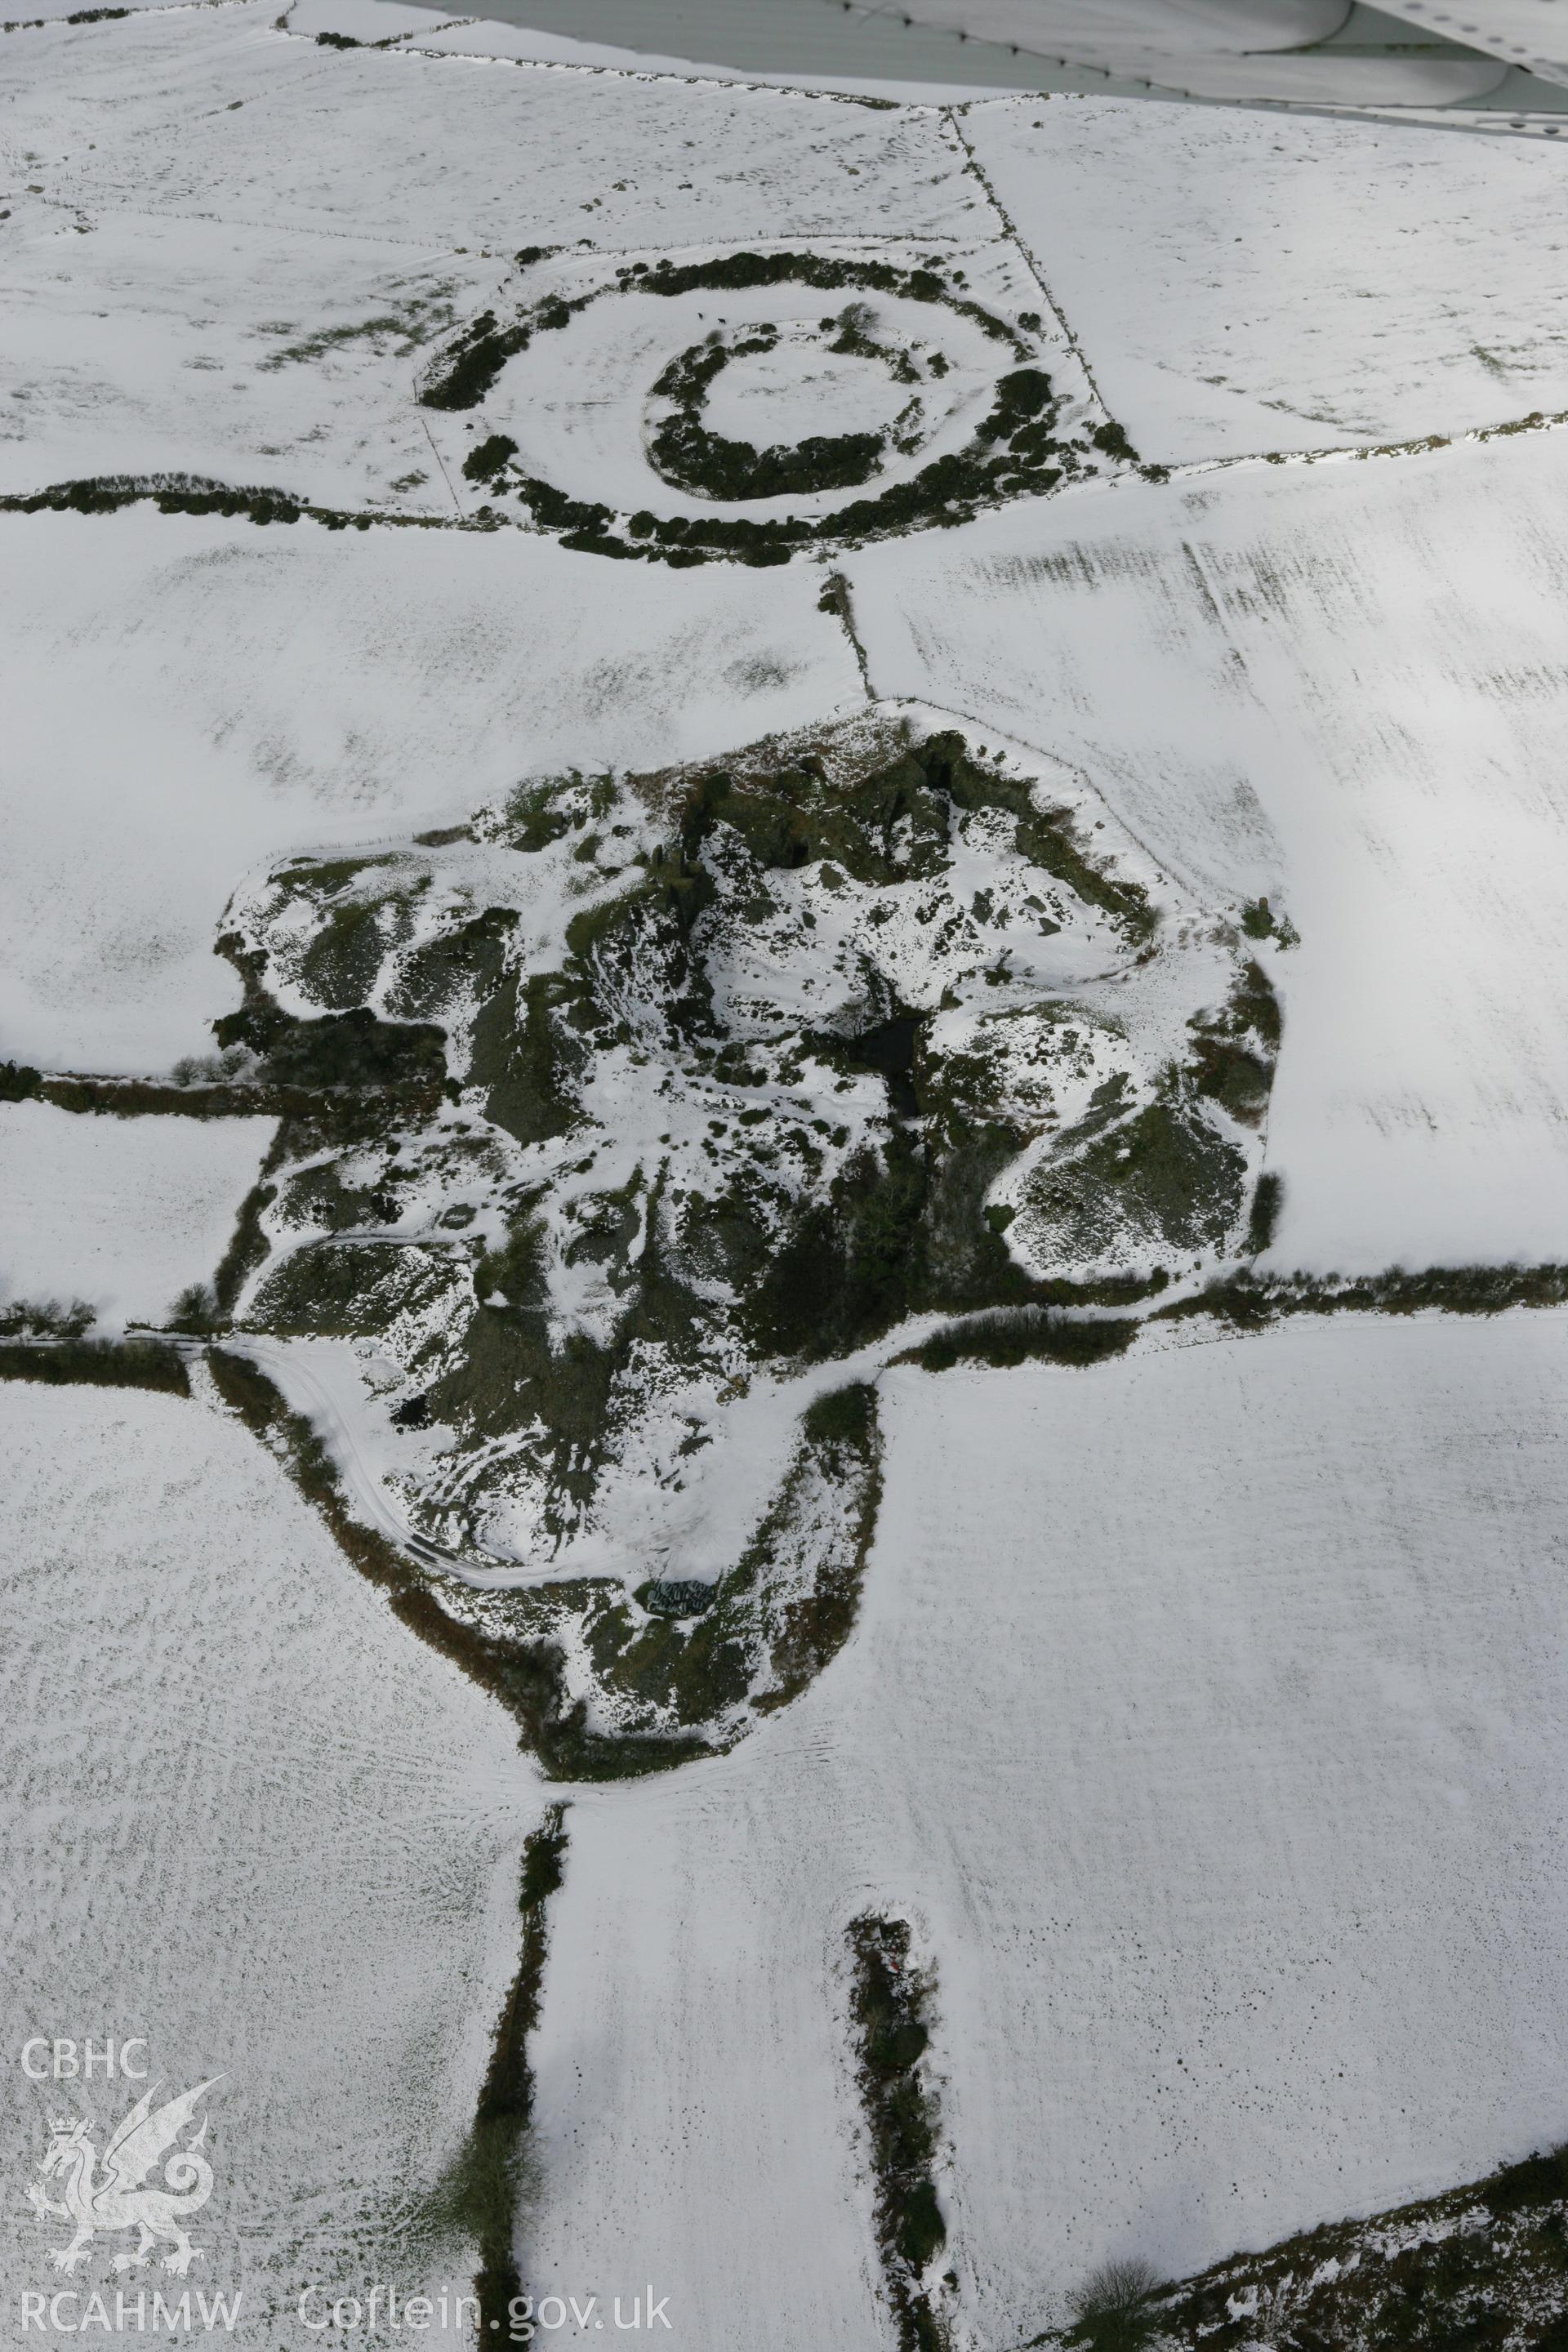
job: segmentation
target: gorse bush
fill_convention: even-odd
[[[946,2241],[946,2228],[932,2173],[938,2148],[940,2103],[919,2064],[927,2047],[931,1978],[912,1964],[909,1923],[866,1915],[852,1923],[847,1933],[854,1965],[852,2015],[858,2044],[858,2083],[872,2151],[877,2239],[901,2352],[942,2352],[950,2338],[947,2326],[924,2277]]]
[[[140,1387],[182,1397],[190,1395],[189,1375],[179,1353],[164,1343],[135,1338],[120,1342],[83,1339],[51,1340],[37,1344],[0,1340],[0,1380],[20,1380],[58,1386]]]
[[[1278,1171],[1267,1171],[1258,1177],[1248,1218],[1247,1254],[1251,1257],[1262,1255],[1273,1245],[1283,1202],[1283,1180]]]
[[[476,445],[464,460],[462,471],[466,478],[478,482],[489,481],[500,474],[519,447],[515,439],[504,434],[490,435]]]

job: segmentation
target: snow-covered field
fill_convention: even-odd
[[[231,1235],[239,1202],[255,1181],[276,1123],[264,1118],[200,1120],[166,1117],[121,1118],[77,1114],[32,1099],[0,1108],[0,1194],[6,1205],[0,1247],[0,1313],[18,1302],[85,1299],[103,1329],[132,1320],[163,1323],[182,1289],[208,1280]]]
[[[868,1906],[910,1918],[939,1974],[933,2042],[951,2165],[941,2175],[965,2341],[1010,2347],[1047,2323],[1061,2292],[1104,2255],[1139,2252],[1174,2273],[1344,2211],[1371,2210],[1479,2172],[1561,2134],[1564,2030],[1562,1814],[1568,1317],[1518,1315],[1489,1326],[1345,1320],[1145,1353],[1096,1370],[888,1376],[888,1497],[857,1640],[797,1706],[731,1756],[658,1784],[579,1795],[537,2049],[546,2202],[532,2243],[540,2286],[651,2276],[693,2350],[747,2341],[864,2346],[873,2336],[864,2165],[847,2065],[843,1929]]]
[[[1287,1040],[1269,1122],[1268,1159],[1288,1185],[1279,1260],[1323,1271],[1559,1255],[1568,1162],[1568,705],[1560,655],[1568,436],[1547,431],[1394,458],[1229,470],[1182,484],[1034,504],[914,547],[869,550],[850,564],[874,686],[884,693],[920,689],[1080,766],[1152,854],[1208,895],[1272,896],[1302,934],[1279,969]]]
[[[934,108],[881,110],[800,93],[569,71],[497,59],[394,51],[335,51],[275,28],[272,0],[153,13],[132,22],[15,35],[0,55],[7,136],[25,167],[8,202],[3,284],[9,330],[1,373],[0,490],[28,490],[74,476],[169,468],[279,486],[318,501],[433,514],[452,509],[411,391],[430,341],[490,300],[515,250],[534,246],[675,253],[703,242],[880,236],[966,242],[994,236],[996,223],[951,129]]]
[[[113,2288],[105,2237],[73,2279],[55,2278],[46,2260],[64,2225],[34,2216],[22,2194],[48,2143],[49,2114],[90,2112],[98,2149],[136,2096],[135,2084],[23,2080],[18,2055],[30,2038],[146,2039],[142,2060],[170,2094],[213,2078],[207,2151],[217,2182],[191,2234],[207,2251],[184,2284],[243,2294],[238,2342],[279,2352],[302,2341],[294,2315],[305,2283],[395,2278],[417,2293],[423,2258],[398,2233],[468,2124],[494,2020],[515,1967],[517,1851],[542,1811],[537,1780],[500,1710],[402,1629],[245,1431],[195,1401],[10,1385],[0,1390],[5,1527],[3,1879],[11,2092],[0,2110],[8,2183],[0,2266],[9,2328],[19,2287]],[[173,2294],[177,2284],[155,2269],[140,2284]]]
[[[659,766],[817,715],[858,694],[856,667],[838,624],[816,610],[820,574],[703,570],[653,577],[637,565],[608,566],[533,537],[394,530],[331,533],[308,521],[274,529],[132,509],[118,515],[3,517],[8,562],[0,593],[9,677],[8,787],[0,824],[0,1052],[48,1066],[153,1070],[211,1047],[206,1024],[238,1002],[237,982],[212,950],[224,905],[248,870],[294,851],[343,846],[466,816],[480,799],[551,767]]]
[[[25,173],[8,196],[0,489],[27,490],[79,474],[172,469],[279,486],[321,501],[438,516],[451,500],[409,391],[431,344],[494,296],[513,249],[572,246],[643,255],[763,238],[934,240],[939,249],[994,239],[1002,226],[951,122],[935,105],[882,110],[797,92],[573,70],[472,52],[508,37],[408,8],[328,13],[342,33],[401,46],[342,53],[315,46],[315,15],[277,30],[268,0],[215,9],[153,11],[133,24],[55,27],[6,45],[7,124]],[[1557,160],[1544,143],[1465,140],[1352,121],[1285,121],[1231,110],[1026,96],[969,109],[962,132],[1099,371],[1101,390],[1145,454],[1163,461],[1296,445],[1331,446],[1483,424],[1567,401],[1568,364],[1553,299],[1560,248]]]
[[[1082,342],[1105,400],[1145,457],[1167,464],[1283,449],[1347,446],[1462,431],[1568,406],[1568,338],[1555,295],[1563,248],[1561,160],[1546,144],[1433,136],[1382,123],[1287,120],[1247,111],[1060,98],[989,103],[964,117],[965,137]]]

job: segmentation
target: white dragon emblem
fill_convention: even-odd
[[[202,2098],[222,2076],[191,2088],[152,2111],[155,2083],[122,2119],[104,2152],[102,2174],[98,2176],[98,2152],[88,2138],[91,2117],[51,2117],[51,2143],[37,2169],[45,2179],[64,2177],[64,2203],[55,2201],[35,2182],[26,2193],[39,2217],[57,2216],[74,2222],[76,2234],[68,2246],[50,2251],[57,2270],[72,2273],[98,2231],[140,2231],[136,2251],[115,2255],[112,2266],[117,2272],[142,2265],[160,2239],[173,2241],[174,2249],[163,2259],[165,2269],[182,2276],[204,2250],[192,2244],[182,2222],[207,2201],[214,2185],[213,2171],[200,2150],[205,2139],[206,2118],[184,2149],[174,2145]],[[143,2185],[153,2166],[172,2149],[163,2172],[163,2187]]]

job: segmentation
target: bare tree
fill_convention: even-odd
[[[1142,2352],[1158,2334],[1158,2316],[1150,2307],[1151,2298],[1161,2282],[1153,2267],[1138,2257],[1107,2261],[1099,2266],[1069,2297],[1074,2338],[1090,2352]]]

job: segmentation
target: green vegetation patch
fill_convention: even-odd
[[[255,1116],[286,1108],[277,1089],[249,1079],[205,1081],[198,1074],[178,1075],[170,1082],[130,1078],[45,1075],[37,1090],[40,1098],[73,1114],[121,1118],[172,1117],[205,1119]]]
[[[768,1596],[764,1586],[774,1683],[756,1702],[760,1712],[773,1711],[798,1696],[842,1648],[853,1628],[882,1496],[881,1445],[875,1390],[858,1381],[816,1399],[802,1417],[802,1448],[778,1507],[764,1523],[743,1566],[754,1563],[761,1581],[783,1553],[807,1468],[846,1499],[847,1521],[841,1542],[821,1551],[808,1586]]]
[[[1154,2344],[1176,2352],[1238,2352],[1263,2343],[1301,2352],[1563,2352],[1568,2346],[1568,2147],[1544,2152],[1434,2198],[1373,2216],[1328,2224],[1263,2251],[1229,2258],[1193,2279],[1162,2285],[1150,2266],[1136,2261],[1101,2267],[1074,2296],[1074,2323],[1028,2339],[1033,2346],[1075,2347],[1075,2352],[1130,2352]]]
[[[1258,1328],[1294,1315],[1358,1312],[1406,1316],[1428,1310],[1464,1315],[1492,1315],[1516,1307],[1556,1307],[1568,1303],[1568,1265],[1548,1263],[1531,1266],[1430,1267],[1415,1273],[1395,1267],[1379,1275],[1350,1278],[1309,1276],[1267,1276],[1246,1268],[1155,1311],[1158,1320],[1211,1316],[1242,1328]]]
[[[1273,1245],[1284,1201],[1283,1179],[1277,1171],[1264,1171],[1258,1179],[1249,1210],[1247,1246],[1247,1256],[1255,1258],[1268,1252]]]
[[[746,1305],[746,1317],[756,1344],[763,1352],[816,1360],[852,1352],[899,1323],[923,1303],[925,1265],[922,1223],[929,1183],[925,1159],[915,1141],[896,1134],[880,1157],[868,1149],[856,1155],[833,1180],[826,1196],[798,1213]]]
[[[407,357],[437,333],[451,327],[454,314],[444,288],[426,296],[410,295],[400,310],[320,330],[270,353],[257,362],[258,372],[276,372],[290,364],[313,363],[328,354],[362,341],[376,346],[392,343],[398,357]],[[337,45],[379,47],[386,44],[360,44],[341,37]]]
[[[875,2228],[884,2280],[902,2352],[944,2352],[952,2335],[926,2278],[947,2237],[933,2174],[939,2142],[940,2105],[922,2067],[934,1987],[931,1974],[913,1966],[909,1924],[865,1914],[847,1930],[853,1969],[851,2015],[856,2040],[857,2078],[870,2143],[875,2189]]]
[[[290,1223],[320,1226],[335,1234],[367,1226],[395,1223],[399,1214],[399,1202],[388,1185],[379,1188],[345,1184],[339,1163],[329,1161],[312,1164],[289,1181],[284,1195],[283,1214]],[[257,1203],[264,1208],[274,1195],[274,1188],[267,1187],[268,1200]]]
[[[312,507],[289,492],[268,486],[234,486],[186,476],[117,476],[78,478],[27,495],[11,493],[0,499],[0,510],[28,512],[46,510],[87,514],[112,512],[150,499],[164,513],[243,517],[258,524],[295,523],[307,511],[341,529],[353,518]]]
[[[384,1329],[400,1314],[416,1312],[445,1298],[456,1288],[468,1289],[468,1273],[448,1252],[412,1244],[321,1241],[292,1251],[261,1286],[249,1319],[259,1328],[286,1336],[367,1336]]]
[[[758,1714],[771,1712],[797,1697],[844,1644],[853,1627],[881,1496],[881,1446],[874,1390],[856,1382],[816,1400],[804,1413],[796,1454],[741,1559],[712,1586],[641,1587],[636,1611],[614,1596],[586,1622],[585,1638],[600,1685],[629,1709],[631,1722],[734,1727],[737,1712],[749,1698]]]
[[[808,436],[797,444],[757,449],[752,444],[724,437],[708,427],[701,413],[713,380],[733,360],[772,351],[777,343],[777,330],[770,328],[729,341],[718,331],[675,359],[655,384],[655,393],[673,402],[671,412],[657,427],[649,446],[650,463],[671,484],[710,497],[736,502],[858,487],[878,468],[889,438],[886,432]]]
[[[1195,1093],[1215,1101],[1242,1126],[1260,1127],[1270,1097],[1275,1065],[1282,1036],[1282,1013],[1275,990],[1260,965],[1251,959],[1240,970],[1226,1006],[1219,1013],[1195,1015],[1188,1024],[1193,1033],[1192,1065]]]
[[[132,1338],[120,1341],[77,1339],[33,1343],[0,1339],[0,1379],[28,1381],[44,1384],[141,1388],[180,1397],[189,1397],[190,1384],[184,1359],[176,1349],[157,1340]]]
[[[305,1499],[316,1509],[352,1566],[385,1594],[399,1622],[496,1698],[519,1722],[521,1745],[535,1752],[547,1774],[561,1779],[622,1777],[678,1760],[693,1750],[655,1753],[654,1743],[620,1743],[586,1733],[584,1707],[567,1700],[560,1647],[550,1640],[458,1619],[442,1603],[433,1578],[381,1533],[354,1517],[325,1445],[306,1417],[289,1409],[279,1389],[249,1358],[215,1346],[206,1360],[221,1398],[273,1454]]]
[[[949,730],[928,735],[856,782],[831,784],[818,763],[782,764],[773,776],[736,779],[721,768],[699,777],[691,787],[679,816],[681,851],[693,858],[717,823],[732,828],[762,866],[784,870],[831,862],[855,881],[874,888],[940,874],[950,857],[954,814],[993,811],[1011,819],[1016,853],[1112,919],[1131,944],[1143,945],[1158,928],[1158,914],[1142,885],[1117,875],[1110,861],[1095,859],[1066,809],[1039,810],[1027,783],[973,756],[961,733]]]
[[[957,808],[1006,811],[1016,820],[1016,844],[1018,853],[1067,886],[1078,898],[1109,914],[1135,943],[1147,942],[1158,926],[1158,915],[1142,886],[1118,877],[1105,861],[1096,861],[1065,809],[1038,811],[1027,785],[973,758],[961,734],[952,730],[931,736],[921,746],[921,763],[935,790],[947,793]]]
[[[1026,1309],[975,1317],[971,1321],[943,1329],[898,1360],[911,1362],[929,1371],[941,1371],[961,1364],[1006,1369],[1032,1360],[1084,1368],[1125,1354],[1141,1327],[1136,1318],[1115,1316],[1084,1317]],[[1167,1279],[1163,1273],[1144,1285],[1130,1286],[1149,1297],[1166,1287]]]
[[[563,1540],[579,1526],[594,1499],[635,1367],[650,1349],[672,1363],[696,1364],[700,1302],[668,1264],[652,1212],[635,1269],[629,1253],[644,1225],[635,1202],[621,1195],[605,1195],[598,1222],[579,1234],[581,1254],[596,1257],[624,1291],[625,1313],[613,1339],[605,1343],[580,1330],[557,1338],[552,1332],[548,1297],[538,1270],[539,1234],[525,1205],[502,1249],[481,1256],[473,1276],[479,1308],[462,1323],[426,1394],[432,1417],[459,1428],[468,1448],[512,1438],[541,1483],[542,1525],[553,1539]]]
[[[1284,949],[1300,944],[1300,936],[1290,920],[1271,908],[1268,897],[1264,896],[1256,901],[1244,904],[1241,910],[1241,929],[1249,939],[1261,940],[1272,938]]]
[[[468,1082],[485,1089],[485,1116],[525,1145],[568,1133],[580,1118],[572,1086],[586,1066],[588,1050],[582,1031],[570,1018],[582,1005],[582,991],[567,977],[544,972],[523,979],[506,972],[483,1002],[473,1025]]]
[[[289,1014],[258,992],[237,1011],[213,1023],[218,1045],[246,1045],[260,1057],[265,1078],[277,1085],[308,1090],[404,1089],[427,1095],[438,1093],[446,1075],[444,1034],[432,1024],[385,1023],[363,1006],[306,1021]],[[379,959],[366,970],[373,979]]]
[[[339,1013],[360,1004],[372,987],[391,940],[408,931],[408,910],[391,898],[374,902],[356,898],[327,908],[301,961],[298,982],[313,1000]]]
[[[1078,1152],[1047,1161],[1031,1181],[1025,1199],[1054,1254],[1069,1262],[1091,1261],[1125,1247],[1142,1245],[1182,1256],[1221,1248],[1240,1220],[1246,1193],[1247,1164],[1244,1154],[1187,1102],[1179,1098],[1151,1103],[1130,1118],[1093,1137]]]

